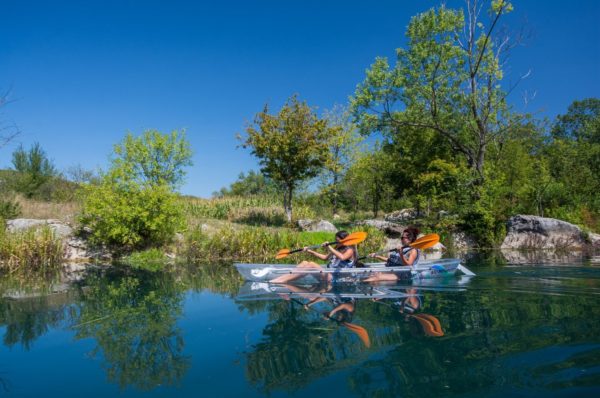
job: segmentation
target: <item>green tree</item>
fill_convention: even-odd
[[[247,128],[247,134],[245,138],[239,137],[244,148],[252,147],[252,154],[258,158],[261,166],[261,173],[275,181],[283,190],[283,204],[288,222],[292,220],[292,199],[294,191],[302,182],[318,175],[326,161],[328,155],[326,122],[318,118],[307,104],[299,101],[295,94],[286,103],[277,115],[270,115],[267,105],[256,117],[254,123]]]
[[[474,194],[478,196],[478,189],[485,181],[485,158],[489,145],[502,141],[509,127],[515,123],[516,117],[510,112],[505,100],[507,94],[501,88],[503,73],[501,67],[504,51],[510,48],[503,42],[495,42],[492,34],[500,17],[513,9],[508,1],[496,0],[492,2],[492,18],[489,26],[485,27],[478,17],[481,13],[476,1],[468,5],[469,18],[466,22],[462,10],[451,10],[442,6],[437,11],[433,9],[413,17],[407,29],[408,47],[397,49],[397,63],[392,69],[385,58],[378,58],[367,73],[365,81],[359,85],[350,103],[363,133],[382,132],[394,135],[419,134],[424,131],[433,131],[440,142],[447,144],[456,156],[465,160],[472,173]]]
[[[58,174],[54,166],[47,156],[45,152],[41,147],[39,143],[34,143],[27,152],[21,144],[17,150],[12,153],[12,162],[15,170],[21,174],[17,177],[16,188],[17,191],[23,193],[26,197],[30,198],[37,194],[41,186]]]
[[[127,135],[123,142],[115,146],[115,156],[107,173],[102,176],[99,184],[85,186],[82,212],[80,217],[82,224],[92,228],[92,240],[99,244],[104,244],[127,250],[139,249],[162,245],[169,242],[177,230],[183,227],[183,216],[173,189],[182,182],[184,174],[183,167],[190,164],[191,150],[183,135],[172,133],[163,135],[155,131],[151,131],[138,138]]]
[[[323,176],[325,181],[325,185],[324,190],[330,198],[333,206],[333,212],[335,215],[338,211],[340,197],[339,188],[340,183],[348,169],[356,161],[359,151],[359,145],[362,139],[355,124],[351,120],[351,115],[347,108],[340,105],[336,105],[330,110],[324,112],[324,118],[328,123],[327,145],[329,150],[329,155],[325,163]]]
[[[185,167],[192,165],[191,157],[192,151],[183,131],[173,131],[168,134],[163,134],[156,130],[145,130],[141,136],[136,137],[128,133],[122,143],[116,145],[114,149],[114,157],[112,161],[112,173],[115,178],[124,181],[131,181],[142,186],[156,186],[167,185],[174,189],[180,186],[185,175]]]
[[[277,193],[278,187],[271,179],[263,175],[262,173],[251,170],[248,174],[240,173],[237,180],[231,184],[229,188],[224,187],[218,192],[216,192],[212,195],[216,197],[235,196],[264,195],[273,195]]]

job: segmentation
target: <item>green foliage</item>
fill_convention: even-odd
[[[116,145],[114,149],[114,157],[112,161],[111,174],[115,180],[123,182],[133,182],[140,186],[169,186],[172,190],[181,185],[185,174],[184,167],[192,165],[191,159],[192,153],[189,142],[186,140],[184,132],[173,131],[169,134],[163,134],[156,130],[146,130],[141,136],[135,137],[128,133],[122,143]]]
[[[247,175],[243,172],[239,175],[237,180],[231,184],[229,188],[223,188],[218,192],[213,193],[213,197],[240,196],[274,196],[278,191],[277,185],[269,178],[264,176],[262,173],[251,170]]]
[[[168,262],[168,259],[160,249],[152,248],[147,250],[133,253],[123,258],[122,262],[134,268],[154,272],[163,270]]]
[[[247,128],[247,134],[245,138],[239,137],[244,148],[248,147],[252,148],[252,154],[258,158],[261,166],[261,172],[282,187],[284,191],[283,205],[289,222],[292,218],[292,200],[294,191],[302,181],[315,177],[321,170],[328,156],[327,145],[327,133],[326,122],[318,118],[307,104],[298,100],[296,96],[292,96],[286,103],[277,115],[269,115],[267,105],[256,117],[253,125]]]
[[[4,228],[3,221],[8,220],[16,218],[21,214],[21,207],[18,202],[15,201],[13,197],[9,196],[8,194],[0,193],[0,218],[1,222],[0,228]]]
[[[81,223],[92,228],[91,240],[95,243],[108,245],[127,250],[141,249],[163,245],[171,241],[176,231],[184,226],[183,214],[178,205],[177,197],[171,190],[181,182],[185,172],[181,168],[190,164],[191,150],[182,133],[175,132],[163,135],[156,131],[146,131],[141,137],[136,138],[128,134],[122,143],[115,146],[115,155],[110,168],[99,184],[85,186],[83,193],[83,204],[80,219]]]
[[[203,232],[201,228],[194,229],[187,233],[182,255],[189,261],[196,262],[227,261],[235,260],[242,261],[262,261],[275,262],[275,254],[282,248],[296,248],[323,243],[334,239],[334,233],[314,232],[298,232],[286,229],[268,229],[261,227],[248,227],[235,229],[231,227],[226,227],[214,233]],[[378,250],[384,245],[385,237],[381,232],[375,229],[356,228],[355,230],[363,230],[369,233],[368,239],[359,245],[359,251],[366,253]],[[298,255],[288,256],[283,262],[299,262],[306,258],[314,261],[314,257],[300,253]]]
[[[80,220],[82,224],[91,228],[92,232],[90,239],[93,243],[107,245],[128,250],[141,249],[151,246],[158,246],[163,245],[171,241],[176,231],[183,228],[183,214],[178,205],[177,196],[165,186],[126,189],[112,184],[110,179],[105,179],[100,185],[89,185],[84,188],[84,200]]]
[[[15,190],[23,194],[29,198],[36,196],[40,196],[40,188],[49,181],[58,175],[56,170],[52,163],[48,158],[45,152],[41,147],[39,143],[36,143],[26,152],[22,145],[12,153],[12,162],[15,170],[19,173],[14,186]]]

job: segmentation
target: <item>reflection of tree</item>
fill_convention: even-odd
[[[247,363],[246,372],[248,380],[266,392],[278,389],[293,391],[330,372],[350,366],[364,351],[362,343],[350,332],[332,322],[323,319],[313,312],[307,312],[291,302],[283,301],[269,302],[270,324],[265,327],[262,341],[254,346],[252,351],[246,354]]]
[[[113,282],[99,283],[91,287],[79,309],[79,324],[74,326],[77,338],[94,338],[97,342],[97,346],[91,354],[96,355],[102,353],[105,361],[109,380],[117,383],[122,387],[131,385],[141,389],[150,389],[160,384],[167,385],[177,384],[182,378],[190,364],[189,358],[182,355],[184,342],[180,331],[175,324],[177,317],[181,315],[181,307],[182,295],[177,288],[172,278],[165,274],[143,278],[135,278],[127,277]]]
[[[437,292],[428,294],[425,311],[435,313],[441,320],[446,332],[446,337],[434,339],[408,334],[405,330],[394,338],[385,338],[385,327],[378,330],[377,348],[388,347],[384,356],[366,362],[352,372],[350,383],[354,391],[363,396],[436,396],[452,394],[491,394],[495,388],[502,389],[507,379],[512,386],[527,388],[545,388],[551,391],[571,386],[589,386],[590,375],[565,371],[597,364],[600,350],[588,350],[580,355],[577,345],[598,341],[597,332],[600,328],[600,309],[590,297],[542,295],[521,293],[516,295],[494,292],[469,291],[454,295]],[[363,306],[363,317],[374,319],[390,310],[384,307]],[[556,360],[551,366],[531,368],[544,354]],[[556,353],[563,353],[564,358],[556,357]]]

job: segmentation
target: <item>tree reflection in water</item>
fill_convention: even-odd
[[[73,326],[78,339],[92,338],[98,344],[91,354],[95,356],[102,356],[109,380],[116,383],[121,387],[132,386],[146,391],[160,385],[174,385],[178,384],[190,365],[190,358],[182,354],[184,343],[181,330],[176,325],[177,318],[181,315],[183,295],[173,279],[163,274],[139,278],[126,277],[110,282],[94,284],[85,295],[84,299],[75,309],[79,323]]]

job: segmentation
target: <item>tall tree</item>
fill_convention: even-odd
[[[50,179],[58,174],[54,166],[39,143],[34,143],[27,152],[22,145],[12,153],[12,162],[15,170],[20,172],[16,189],[28,197],[34,196],[42,185]]]
[[[487,28],[479,19],[481,8],[477,1],[469,2],[467,6],[468,17],[466,21],[462,10],[451,10],[443,6],[437,10],[433,9],[412,18],[407,30],[408,46],[397,50],[397,61],[394,67],[389,66],[387,59],[379,57],[367,72],[366,80],[359,85],[350,103],[363,133],[382,132],[393,135],[404,134],[417,134],[421,131],[433,131],[441,141],[450,146],[455,154],[465,160],[473,175],[472,183],[475,190],[484,183],[485,177],[484,169],[486,152],[490,144],[502,141],[507,131],[515,122],[516,117],[510,112],[506,102],[507,93],[501,89],[504,57],[511,46],[503,39],[496,39],[493,34],[501,16],[512,10],[512,5],[506,0],[493,0],[491,4],[491,20]]]
[[[325,163],[324,168],[325,189],[331,199],[334,214],[338,213],[340,195],[339,190],[339,185],[342,179],[349,168],[356,160],[359,152],[359,145],[362,139],[358,132],[357,126],[351,120],[352,116],[347,108],[341,105],[335,105],[332,109],[324,112],[323,117],[328,123],[327,145],[329,149],[329,155]]]
[[[247,137],[238,137],[242,142],[241,146],[245,148],[252,147],[252,154],[258,158],[261,166],[261,172],[274,181],[283,189],[283,204],[288,222],[292,221],[292,199],[294,191],[301,182],[317,176],[326,162],[328,154],[327,141],[327,125],[325,121],[318,118],[310,107],[304,102],[300,102],[294,94],[282,108],[277,115],[271,115],[266,105],[263,111],[257,114],[253,124],[247,127]]]

